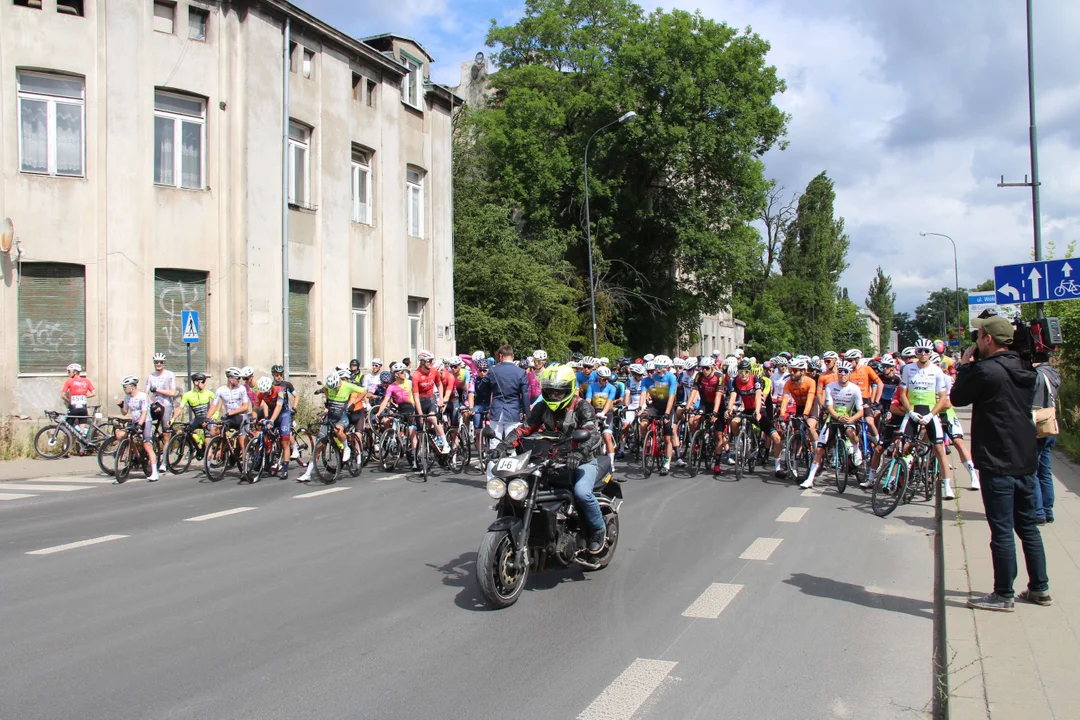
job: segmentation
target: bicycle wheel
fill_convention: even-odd
[[[741,481],[743,475],[747,448],[745,424],[740,429],[734,441],[735,463],[735,473],[736,481]]]
[[[747,461],[747,471],[752,473],[758,460],[759,449],[760,451],[757,435],[757,431],[754,430],[746,434],[746,452],[745,456]]]
[[[404,449],[402,440],[398,434],[392,430],[388,430],[383,436],[381,444],[381,457],[380,464],[383,470],[387,472],[393,472],[396,468],[404,453]]]
[[[659,453],[657,447],[657,439],[655,430],[650,429],[647,432],[640,448],[641,457],[640,462],[640,467],[645,478],[650,477],[653,471],[653,464],[656,458]]]
[[[73,442],[70,432],[66,427],[59,425],[50,425],[39,430],[34,439],[34,448],[36,453],[41,459],[52,460],[64,457],[69,453]]]
[[[166,466],[171,473],[177,475],[186,472],[190,467],[194,453],[190,447],[191,443],[190,437],[187,433],[181,432],[173,435],[166,447],[165,456]]]
[[[261,479],[265,459],[264,444],[263,437],[260,435],[249,439],[244,452],[244,456],[241,471],[241,479],[250,483]]]
[[[327,485],[336,483],[342,470],[341,451],[331,439],[323,438],[317,442],[315,450],[314,468],[315,474],[322,483]]]
[[[221,480],[227,471],[229,456],[229,450],[223,436],[219,435],[209,439],[206,444],[203,461],[205,473],[210,480],[216,482]]]
[[[92,424],[85,437],[85,443],[96,451],[103,442],[112,437],[111,432],[107,432],[104,428],[96,424]]]
[[[925,483],[923,489],[923,494],[926,501],[932,500],[940,479],[940,469],[939,460],[935,457],[925,475]]]
[[[447,457],[447,465],[449,470],[454,473],[460,473],[464,468],[468,462],[469,452],[468,448],[464,443],[457,429],[448,430],[446,441],[450,447],[450,451]]]
[[[795,480],[801,480],[801,475],[804,471],[808,471],[809,465],[805,461],[806,444],[803,440],[802,434],[797,432],[789,432],[785,439],[786,465],[788,475]]]
[[[360,437],[350,432],[347,436],[348,444],[351,452],[349,461],[345,465],[351,477],[356,477],[360,474],[361,468],[365,461]]]
[[[848,469],[849,465],[847,449],[844,437],[838,436],[835,441],[836,443],[835,460],[834,467],[836,484],[838,493],[842,494],[845,490],[848,482]]]
[[[875,480],[871,494],[871,503],[873,511],[878,517],[885,517],[892,513],[903,498],[907,482],[907,466],[902,459],[893,457],[889,460],[882,473]]]
[[[133,455],[134,451],[131,438],[127,437],[121,440],[114,456],[114,470],[113,474],[116,479],[117,483],[122,484],[128,479],[133,461]]]
[[[690,477],[696,477],[700,470],[704,466],[703,455],[705,442],[703,434],[699,429],[691,435],[688,443],[689,451],[687,455],[687,470]]]
[[[99,467],[103,473],[110,476],[114,476],[115,470],[115,453],[121,441],[114,436],[112,436],[103,441],[98,448],[97,457]]]
[[[419,438],[419,456],[418,461],[420,465],[420,472],[425,482],[427,481],[431,468],[434,463],[434,456],[435,448],[433,447],[434,439],[426,432],[422,432]]]
[[[297,428],[292,434],[294,446],[291,459],[301,467],[305,469],[313,457],[313,450],[315,446],[315,439],[311,432],[305,428]]]

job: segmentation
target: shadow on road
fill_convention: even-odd
[[[802,573],[795,573],[789,578],[783,581],[800,589],[804,594],[846,602],[867,607],[901,613],[932,621],[933,613],[933,604],[928,600],[922,600],[867,591],[864,586],[834,580]]]
[[[427,566],[437,570],[444,575],[442,581],[444,585],[461,589],[455,598],[455,605],[460,608],[476,612],[484,612],[489,610],[479,589],[475,575],[477,552],[465,552],[442,566],[427,563]],[[546,571],[542,573],[530,573],[525,586],[525,592],[540,590],[549,590],[564,582],[576,582],[588,579],[586,575],[577,568],[566,568]]]
[[[487,487],[487,483],[485,479],[466,478],[466,477],[457,476],[443,479],[439,482],[456,484],[470,487],[483,489]]]

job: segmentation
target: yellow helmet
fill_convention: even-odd
[[[540,377],[540,383],[543,401],[553,412],[566,408],[572,401],[577,392],[577,379],[575,371],[567,365],[552,365],[543,370]]]

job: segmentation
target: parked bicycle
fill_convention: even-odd
[[[127,480],[133,468],[142,470],[148,479],[153,473],[154,469],[145,448],[142,426],[130,422],[124,431],[125,435],[119,442],[114,457],[114,470],[113,474],[117,482],[121,484]],[[162,437],[159,431],[155,429],[152,443],[155,453],[160,456],[162,444]]]
[[[44,412],[52,423],[40,429],[34,437],[34,449],[40,459],[51,460],[67,457],[73,451],[79,455],[96,454],[101,443],[112,436],[107,422],[99,423],[102,417],[99,406],[90,406],[88,416],[73,418],[65,413],[54,411]],[[86,422],[77,423],[72,420],[81,420]]]
[[[207,443],[206,431],[189,422],[173,423],[170,430],[172,435],[165,449],[165,460],[167,469],[173,474],[181,474],[188,471],[193,461],[202,461]]]
[[[225,475],[230,467],[237,467],[242,478],[246,477],[245,456],[241,449],[240,443],[241,431],[226,427],[219,421],[210,421],[207,429],[218,428],[219,432],[211,437],[207,444],[203,459],[204,469],[208,478],[214,482],[220,481]]]

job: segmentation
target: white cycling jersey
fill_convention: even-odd
[[[130,418],[133,422],[138,422],[144,410],[148,413],[150,402],[146,393],[140,391],[130,396],[126,396],[124,400],[124,406]]]
[[[937,404],[937,397],[939,393],[947,391],[946,376],[938,366],[931,364],[921,367],[916,363],[912,363],[905,366],[902,373],[899,387],[907,390],[909,403],[912,408],[925,407],[927,412]]]
[[[863,408],[861,389],[853,383],[849,382],[841,386],[839,382],[831,382],[826,387],[826,405],[833,408],[840,417],[853,416]]]
[[[772,385],[772,392],[771,392],[773,399],[778,401],[783,396],[783,389],[787,381],[790,377],[789,373],[785,372],[782,373],[778,371],[774,373],[769,377]]]
[[[247,390],[243,385],[239,385],[235,388],[231,388],[226,385],[218,388],[216,395],[223,405],[226,413],[234,411],[242,407],[248,400]]]
[[[163,370],[160,375],[155,372],[150,373],[146,382],[147,392],[151,394],[153,403],[164,405],[168,405],[173,403],[173,398],[159,393],[158,390],[167,390],[174,391],[176,388],[176,383],[175,374],[171,371],[167,370]]]

